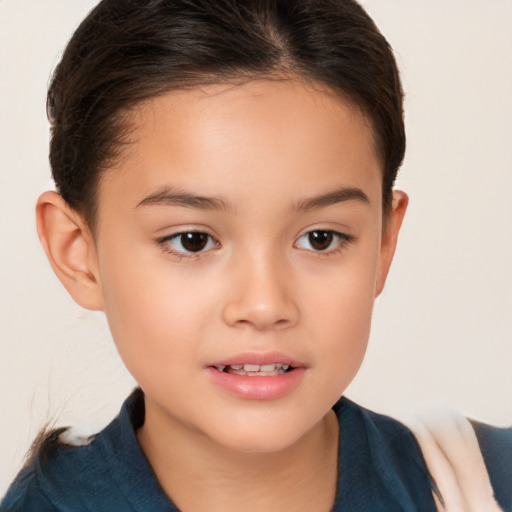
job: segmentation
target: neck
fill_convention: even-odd
[[[329,511],[334,503],[337,481],[338,421],[332,410],[324,418],[294,444],[279,452],[267,453],[240,453],[225,448],[196,432],[167,430],[147,416],[144,424],[137,433],[139,442],[155,473],[160,485],[176,506],[183,512],[209,511],[238,512],[242,506],[245,512],[266,510]]]

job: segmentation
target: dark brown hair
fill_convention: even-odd
[[[96,212],[95,194],[100,175],[114,163],[124,143],[128,143],[129,124],[125,115],[140,102],[172,90],[207,83],[218,83],[261,78],[298,77],[321,84],[349,99],[369,119],[383,170],[383,203],[385,211],[389,208],[393,184],[404,155],[403,95],[396,64],[390,46],[361,6],[354,0],[103,0],[91,11],[73,35],[54,74],[48,93],[48,113],[52,126],[50,161],[57,189],[70,206],[78,211],[92,227]]]

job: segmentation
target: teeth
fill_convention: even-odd
[[[290,368],[290,364],[274,363],[264,365],[246,364],[220,365],[215,367],[218,371],[222,372],[235,373],[239,375],[248,375],[252,376],[259,375],[277,375],[286,372]]]

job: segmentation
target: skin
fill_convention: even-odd
[[[52,266],[75,300],[85,307],[104,310],[121,357],[146,395],[146,420],[137,437],[164,490],[183,511],[238,510],[243,502],[245,510],[330,510],[336,490],[338,424],[331,409],[355,375],[363,359],[367,343],[374,301],[384,285],[408,199],[404,193],[395,191],[392,211],[384,224],[381,199],[382,173],[368,122],[359,111],[330,91],[295,80],[272,81],[262,80],[231,87],[218,85],[171,93],[145,103],[132,115],[133,139],[116,166],[99,180],[98,221],[94,234],[54,191],[43,194],[38,203],[38,229]],[[277,350],[303,365],[304,374],[295,388],[277,399],[245,399],[230,393],[213,382],[207,369],[212,363],[249,352],[259,354]],[[201,230],[211,237],[202,252],[186,253],[175,234]],[[340,233],[326,250],[318,250],[307,236],[312,230]],[[210,198],[209,202],[193,200],[188,196]]]

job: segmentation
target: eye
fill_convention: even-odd
[[[352,238],[348,235],[331,230],[313,230],[306,233],[298,239],[295,245],[297,248],[320,252],[332,252],[351,241]]]
[[[179,255],[196,254],[217,248],[219,244],[213,237],[206,233],[197,231],[190,231],[186,232],[180,232],[164,238],[160,242],[168,251]]]

